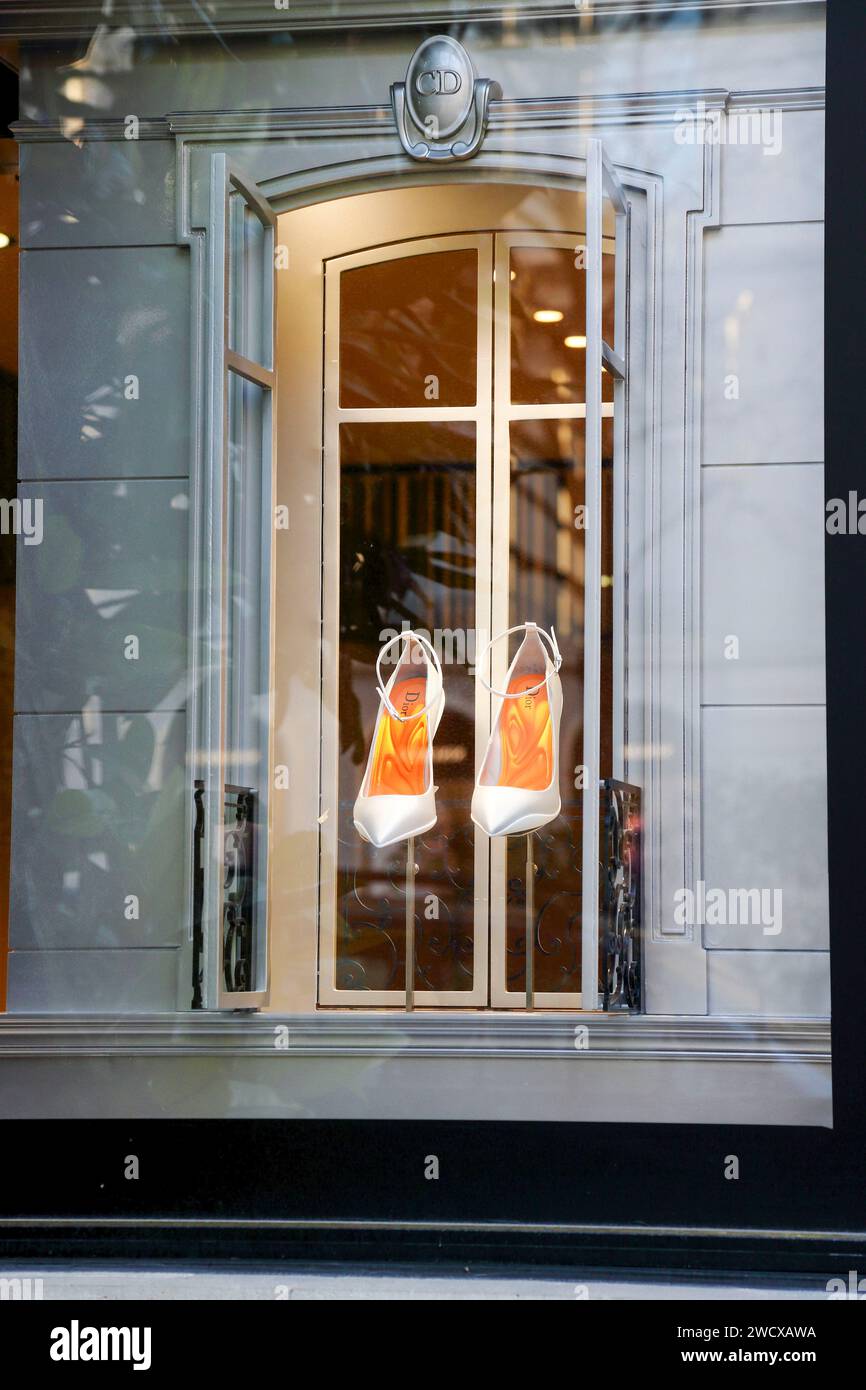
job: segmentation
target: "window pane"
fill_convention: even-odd
[[[472,248],[390,259],[344,272],[340,279],[340,403],[343,408],[475,405],[476,399],[477,321],[477,252]]]
[[[579,403],[585,401],[585,270],[574,262],[581,261],[580,248],[512,247],[510,256],[511,352],[511,390],[513,402],[521,404]]]
[[[615,344],[615,244],[613,239],[605,239],[602,258],[602,335],[605,342],[617,351],[621,351],[621,345]]]
[[[266,640],[260,630],[262,591],[262,519],[263,445],[268,392],[230,371],[228,375],[229,439],[229,468],[226,499],[227,589],[226,601],[227,721],[229,759],[227,774],[230,780],[252,786],[258,773],[257,734],[265,732],[266,724],[257,724],[257,704],[261,699],[261,644]]]
[[[608,408],[612,410],[612,404],[614,397],[614,377],[610,374],[605,366],[602,366],[602,401]]]
[[[223,988],[240,991],[262,987],[265,961],[258,958],[265,922],[267,767],[269,705],[267,683],[268,603],[265,576],[268,567],[263,537],[269,533],[270,514],[262,518],[268,491],[265,470],[270,468],[270,404],[267,391],[230,371],[227,376],[228,410],[228,468],[225,499],[226,590],[225,594],[226,712],[225,766],[226,860],[224,943],[227,961]]]
[[[228,344],[230,349],[267,367],[271,366],[271,334],[266,296],[266,276],[272,273],[270,253],[271,234],[237,192],[231,196],[229,227],[229,321]]]
[[[562,654],[563,715],[560,734],[561,816],[536,834],[535,931],[535,992],[579,991],[581,970],[581,884],[582,786],[575,787],[576,771],[583,762],[583,650],[585,578],[585,422],[581,420],[514,421],[511,426],[511,469],[510,605],[509,626],[529,619],[548,630],[553,625]],[[602,617],[602,771],[605,776],[610,766],[612,699],[612,420],[603,420]],[[507,929],[508,989],[521,992],[525,987],[525,842],[510,837],[507,852]]]
[[[437,786],[437,827],[416,841],[416,991],[421,1003],[424,991],[470,990],[474,932],[474,833],[468,814],[474,781],[474,680],[471,671],[475,625],[475,432],[472,424],[343,424],[340,437],[341,470],[339,713],[339,820],[337,988],[402,990],[405,986],[405,843],[380,851],[359,839],[351,811],[362,779],[379,707],[374,665],[381,646],[392,634],[409,626],[429,636],[444,668],[446,707],[434,743],[434,780]],[[386,684],[394,667],[382,664]],[[435,898],[436,918],[425,910]]]

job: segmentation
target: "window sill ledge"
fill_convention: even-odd
[[[0,1018],[0,1058],[139,1056],[312,1057],[366,1056],[551,1059],[695,1062],[746,1062],[830,1065],[830,1024],[828,1019],[773,1019],[746,1017],[692,1017],[580,1014],[491,1014],[481,1017],[454,1012],[433,1014],[364,1013],[333,1013],[313,1015],[158,1014],[133,1016],[8,1014]]]

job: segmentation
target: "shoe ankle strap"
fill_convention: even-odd
[[[482,673],[482,667],[493,646],[502,639],[521,631],[528,633],[533,630],[549,647],[554,672],[558,672],[562,664],[562,659],[553,626],[549,633],[532,622],[526,621],[510,628],[491,638],[480,657],[476,662],[476,671],[478,678],[487,690],[496,696],[505,699],[515,699],[536,692],[546,684],[547,673],[537,685],[515,693],[506,692],[497,690],[487,681]]]
[[[390,714],[400,722],[409,722],[424,715],[438,699],[443,680],[441,664],[433,646],[423,635],[412,630],[403,630],[387,642],[380,650],[376,664],[376,684],[379,695]],[[381,664],[383,656],[395,643],[409,639],[418,643],[425,652],[438,678],[438,685],[434,694],[421,709],[409,715],[401,715],[392,704],[382,679]]]

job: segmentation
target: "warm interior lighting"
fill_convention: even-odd
[[[12,242],[12,238],[4,232],[0,231],[0,249],[4,249],[10,246]]]
[[[582,335],[568,335],[564,340],[565,347],[573,349],[585,349],[587,342],[586,337]]]
[[[536,322],[546,324],[558,323],[562,320],[564,316],[562,312],[558,310],[548,309],[541,309],[534,312],[533,317]]]

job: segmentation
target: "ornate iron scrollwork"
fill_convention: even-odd
[[[600,940],[603,1005],[605,1011],[625,1010],[638,1011],[642,1008],[641,911],[640,867],[641,863],[641,794],[639,788],[609,778],[603,784],[604,804],[603,889]]]

